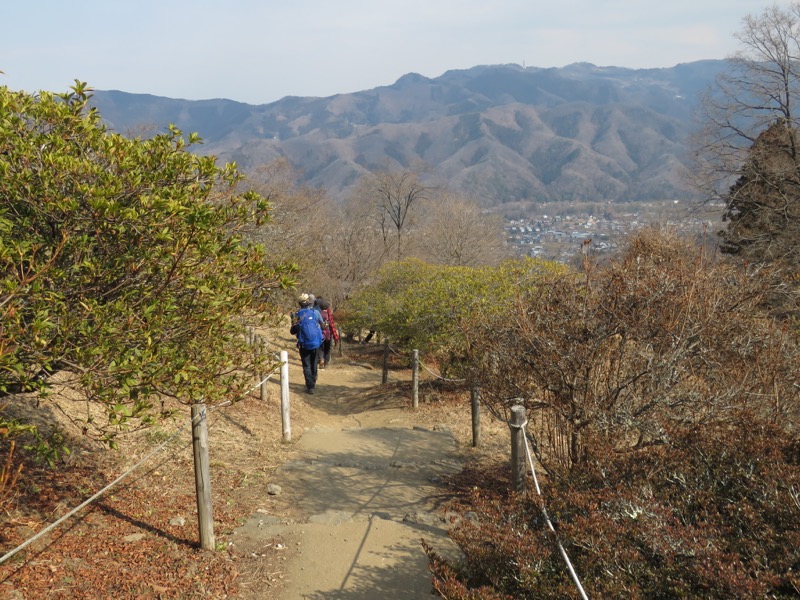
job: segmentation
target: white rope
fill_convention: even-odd
[[[396,355],[402,357],[407,355],[401,353],[394,349],[391,345],[387,344],[387,347]]]
[[[193,425],[194,421],[197,417],[206,418],[208,412],[212,412],[220,408],[233,404],[234,400],[228,400],[212,407],[207,411],[201,412],[186,425],[180,428],[138,462],[102,489],[39,532],[0,558],[1,564],[49,532],[111,489],[160,451],[179,434],[183,432],[189,425]],[[285,363],[281,362],[261,381],[240,397],[241,399],[268,381],[281,367]]]
[[[175,432],[138,462],[114,480],[92,496],[35,535],[4,555],[0,559],[0,565],[15,554],[46,534],[105,493],[150,459],[179,434],[183,432],[188,426],[183,426]],[[196,416],[205,418],[206,414],[205,411]],[[190,425],[194,423],[194,419],[190,419]]]
[[[582,599],[588,600],[588,597],[572,564],[549,517],[542,497],[540,505],[541,510],[549,529],[553,533],[561,555],[565,562],[572,578],[577,587]],[[537,494],[541,497],[542,496],[535,470],[532,455],[527,437],[524,433],[524,428],[528,422],[527,419],[523,424],[519,425],[508,424],[512,427],[522,429],[525,442],[525,449],[527,458],[534,481]]]
[[[242,396],[247,395],[253,391],[257,389],[262,385],[266,383],[276,372],[278,372],[283,365],[288,363],[288,361],[281,361],[266,377],[254,386],[249,390]]]
[[[444,381],[456,383],[462,383],[466,381],[466,379],[449,379],[437,374],[430,369],[423,363],[419,360],[419,364],[427,371],[436,378]]]
[[[436,373],[426,366],[422,361],[418,361],[418,364],[423,367],[426,371],[434,377],[434,378],[449,382],[456,383],[462,383],[466,381],[466,379],[449,379],[442,376]],[[391,345],[387,344],[386,345],[394,354],[398,356],[403,357],[408,356],[397,351]]]

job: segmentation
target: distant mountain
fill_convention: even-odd
[[[702,92],[726,66],[725,61],[701,61],[659,69],[629,69],[580,63],[561,68],[523,68],[517,65],[480,66],[465,70],[454,70],[432,79],[416,74],[405,75],[392,85],[359,92],[320,98],[287,97],[269,104],[256,106],[223,99],[192,101],[110,91],[96,91],[92,101],[112,130],[139,133],[149,126],[161,131],[171,122],[187,133],[197,131],[205,142],[200,151],[236,163],[245,171],[283,156],[302,172],[306,184],[326,188],[333,197],[344,197],[363,173],[380,168],[407,168],[423,163],[429,166],[432,180],[481,199],[487,206],[520,201],[546,202],[555,200],[612,201],[683,199],[693,196],[682,180],[681,167],[686,164],[687,137],[695,127],[693,113]]]

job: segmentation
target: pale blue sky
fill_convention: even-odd
[[[328,96],[389,85],[410,71],[434,78],[451,69],[463,69],[478,65],[514,63],[538,67],[558,67],[583,60],[600,66],[663,67],[706,58],[725,58],[738,48],[734,36],[746,14],[759,14],[774,2],[758,0],[484,0],[255,0],[78,0],[32,0],[5,3],[0,13],[0,84],[15,90],[66,92],[76,78],[95,88],[189,99],[226,98],[259,105],[288,96]],[[791,0],[778,0],[778,5],[788,5]]]

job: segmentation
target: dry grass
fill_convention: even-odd
[[[258,390],[230,406],[209,409],[208,419],[214,520],[218,552],[208,553],[197,548],[197,516],[188,407],[176,406],[176,416],[151,428],[122,436],[118,452],[83,437],[75,418],[86,415],[86,404],[66,387],[41,405],[32,397],[16,397],[7,414],[36,421],[43,428],[59,427],[74,451],[52,469],[25,460],[23,473],[6,503],[0,524],[0,548],[6,553],[78,505],[163,444],[162,448],[118,485],[30,547],[0,565],[0,594],[20,594],[24,597],[71,598],[269,598],[270,590],[278,590],[287,556],[267,547],[245,555],[228,546],[228,536],[244,519],[259,511],[278,516],[292,516],[293,507],[280,496],[267,496],[265,489],[278,465],[292,458],[294,446],[283,442],[278,381],[269,381],[267,402],[261,402]],[[322,378],[333,392],[308,397],[293,386],[291,416],[293,439],[297,439],[307,427],[341,425],[345,419],[369,419],[369,427],[381,423],[396,426],[447,427],[470,458],[502,455],[508,436],[506,426],[484,417],[483,448],[471,449],[470,412],[463,393],[431,379],[421,385],[419,409],[410,409],[410,375],[400,359],[393,358],[388,385],[380,386],[383,351],[379,346],[348,345]],[[297,356],[287,336],[275,335],[275,346],[289,350],[291,381],[301,381]]]

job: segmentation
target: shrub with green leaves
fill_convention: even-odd
[[[480,334],[478,325],[489,318],[501,319],[503,314],[508,314],[525,290],[536,286],[546,275],[566,271],[563,265],[533,259],[511,260],[496,267],[456,267],[430,264],[414,259],[387,263],[378,273],[375,281],[352,295],[346,306],[348,326],[380,331],[393,343],[406,350],[417,349],[423,354],[437,359],[444,370],[454,374],[465,375],[469,368],[475,336]]]
[[[87,431],[97,430],[109,440],[132,419],[148,422],[159,409],[157,399],[168,395],[186,403],[234,398],[249,381],[240,368],[267,358],[253,355],[241,336],[241,317],[262,316],[271,310],[270,290],[292,284],[289,270],[271,265],[265,248],[243,241],[243,229],[268,221],[270,205],[255,193],[238,194],[236,187],[241,178],[233,165],[217,166],[214,157],[202,157],[187,150],[201,140],[193,133],[187,143],[175,127],[150,139],[129,139],[104,129],[99,114],[90,108],[85,84],[77,83],[70,93],[30,95],[0,87],[0,395],[28,391],[47,392],[54,373],[69,375],[68,382],[104,408],[107,420],[88,416]]]

